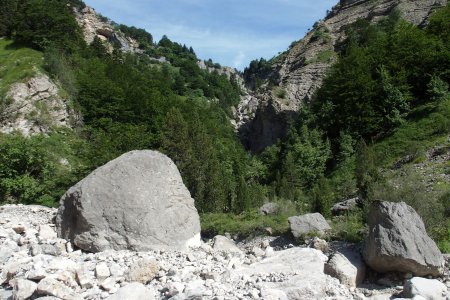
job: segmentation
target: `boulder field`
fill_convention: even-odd
[[[61,200],[59,209],[30,205],[0,205],[0,299],[68,299],[146,300],[161,299],[183,300],[188,299],[265,299],[269,300],[334,299],[429,299],[448,300],[450,281],[448,263],[427,234],[422,221],[415,211],[404,203],[375,202],[369,213],[369,234],[363,246],[338,242],[327,242],[317,237],[300,246],[280,242],[280,237],[263,236],[237,243],[225,236],[217,236],[210,240],[200,240],[199,215],[174,163],[163,154],[153,151],[134,151],[123,155],[99,168],[67,191]],[[293,237],[303,237],[316,233],[325,234],[331,228],[320,213],[289,218]]]

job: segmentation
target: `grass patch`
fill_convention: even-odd
[[[43,53],[35,50],[17,45],[12,40],[0,39],[0,102],[3,102],[6,94],[13,83],[24,81],[37,73],[35,72],[42,70],[43,57]]]
[[[287,95],[287,91],[283,88],[282,87],[279,87],[275,88],[275,94],[278,98],[283,99],[285,99]]]
[[[325,63],[332,62],[332,60],[336,57],[336,53],[334,51],[330,50],[326,50],[319,52],[314,58],[306,62],[307,64],[314,63]]]
[[[200,217],[201,222],[202,234],[208,236],[213,236],[219,234],[229,233],[233,235],[237,235],[241,238],[244,238],[264,233],[267,234],[265,228],[271,227],[273,235],[280,235],[289,231],[288,217],[284,215],[268,216],[261,215],[256,211],[249,211],[238,215],[219,213],[202,214]]]
[[[363,224],[363,220],[361,212],[355,212],[346,216],[339,216],[333,217],[330,224],[332,228],[330,236],[331,240],[338,240],[350,242],[354,243],[358,243],[362,241],[364,237],[365,225]]]
[[[412,162],[419,162],[424,160],[424,150],[429,149],[436,145],[446,143],[447,138],[450,131],[450,98],[436,105],[428,104],[414,110],[410,115],[408,122],[398,128],[389,136],[374,145],[373,150],[375,151],[378,161],[387,167],[391,166],[394,162],[402,157],[409,155],[413,158]]]

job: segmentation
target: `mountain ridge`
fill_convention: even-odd
[[[344,30],[346,26],[361,18],[374,22],[389,15],[393,10],[398,10],[403,18],[416,25],[423,25],[434,10],[446,4],[446,0],[407,1],[402,0],[348,0],[339,2],[328,14],[325,19],[316,23],[313,29],[301,40],[293,44],[291,48],[274,59],[274,63],[269,63],[269,71],[262,74],[250,74],[263,82],[259,89],[254,89],[254,80],[247,80],[247,96],[243,96],[235,117],[242,142],[250,151],[258,153],[274,143],[280,138],[284,137],[290,123],[296,116],[296,112],[303,104],[311,101],[316,90],[322,83],[328,69],[336,59],[338,45],[345,37]]]

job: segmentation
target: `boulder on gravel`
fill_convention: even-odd
[[[159,264],[155,259],[151,258],[142,258],[131,264],[128,275],[128,280],[132,282],[138,282],[144,284],[146,284],[152,280],[156,277],[160,268]]]
[[[170,249],[175,250],[183,250],[190,246],[196,246],[200,244],[200,227],[199,216],[189,192],[183,183],[181,176],[176,166],[170,158],[156,151],[145,150],[129,152],[97,169],[77,184],[69,189],[61,199],[60,206],[56,219],[57,230],[59,237],[72,241],[74,245],[86,251],[97,252],[110,249],[119,250],[131,250],[140,251]]]
[[[328,297],[330,291],[337,291],[340,289],[338,281],[324,273],[324,264],[328,258],[321,252],[317,250],[309,248],[304,248],[294,247],[286,250],[277,251],[271,256],[255,263],[238,267],[231,271],[232,277],[243,278],[254,278],[263,277],[262,282],[258,285],[261,291],[265,290],[280,291],[272,295],[263,296],[263,299],[324,299]],[[349,294],[342,294],[340,299],[351,299]],[[282,274],[293,274],[288,277]]]
[[[325,274],[327,274],[340,280],[340,282],[348,287],[356,287],[361,284],[364,279],[365,275],[366,267],[364,262],[359,252],[355,249],[341,249],[340,252],[336,252],[325,265],[324,270]]]
[[[155,292],[144,285],[140,283],[135,282],[127,285],[121,288],[114,294],[105,299],[108,300],[125,300],[123,299],[132,300],[154,300],[156,299]]]
[[[33,294],[37,288],[37,284],[34,282],[29,280],[23,279],[15,279],[13,285],[13,293],[12,298],[15,300],[29,299]]]
[[[291,231],[295,238],[299,238],[305,235],[312,233],[323,234],[327,231],[331,230],[331,228],[323,216],[319,213],[312,213],[299,216],[295,216],[288,218],[289,223]]]
[[[382,273],[393,271],[411,273],[417,276],[425,276],[427,275],[438,276],[443,273],[444,259],[435,243],[427,234],[423,221],[413,208],[402,202],[398,203],[384,202],[375,202],[370,209],[368,217],[369,231],[369,235],[365,242],[363,253],[364,258],[367,264],[374,270]]]
[[[224,236],[218,235],[213,238],[213,246],[212,246],[215,251],[230,253],[239,254],[243,254],[243,253],[236,245],[233,240],[230,239]]]
[[[417,277],[413,278],[405,282],[404,289],[403,293],[405,297],[412,298],[417,296],[421,296],[429,300],[443,300],[447,299],[447,288],[444,284],[437,280],[433,279],[429,279]]]

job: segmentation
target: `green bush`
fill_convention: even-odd
[[[265,228],[271,228],[273,235],[280,235],[289,231],[289,225],[287,219],[289,217],[280,215],[276,216],[265,216],[256,211],[251,211],[249,212],[245,212],[238,215],[232,214],[215,213],[207,214],[201,214],[200,218],[201,222],[202,234],[209,236],[228,233],[239,236],[241,238],[245,238],[262,234],[268,234]]]
[[[330,236],[332,240],[338,240],[350,242],[355,243],[359,243],[364,239],[366,227],[363,222],[362,211],[358,211],[345,216],[341,216],[333,217],[331,223],[332,230]]]
[[[49,137],[39,135],[28,138],[23,137],[20,133],[8,135],[0,135],[0,202],[33,204],[35,203],[52,206],[57,204],[59,199],[66,190],[69,187],[82,177],[87,171],[81,159],[74,156],[75,154],[82,157],[87,148],[85,144],[70,134],[54,134]]]

